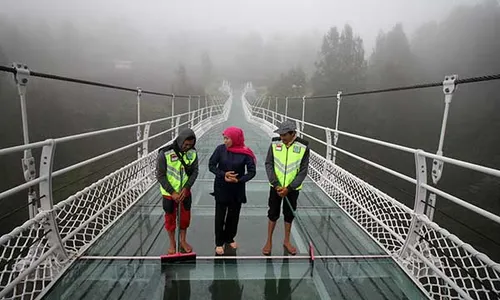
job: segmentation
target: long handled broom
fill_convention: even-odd
[[[161,263],[171,263],[189,261],[196,261],[196,253],[193,251],[189,253],[181,253],[180,248],[180,227],[181,207],[182,203],[178,201],[177,205],[176,228],[176,253],[172,254],[162,255],[160,257],[161,259]]]

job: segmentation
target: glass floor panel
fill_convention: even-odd
[[[274,233],[273,255],[266,259],[260,258],[244,259],[240,256],[260,256],[267,230],[267,201],[269,189],[264,163],[271,138],[261,130],[246,122],[239,99],[236,94],[228,121],[216,126],[199,139],[196,145],[200,160],[200,174],[193,190],[192,222],[188,234],[188,240],[199,257],[195,262],[162,265],[158,256],[167,252],[168,236],[163,226],[164,218],[158,186],[152,188],[87,250],[84,257],[76,261],[45,295],[44,299],[284,299],[427,299],[417,286],[390,257],[386,256],[383,250],[325,194],[307,178],[299,198],[297,216],[292,228],[292,242],[296,245],[299,255],[292,258],[286,258],[281,243],[283,236],[283,222],[281,217]],[[208,193],[212,192],[214,175],[208,171],[208,159],[218,144],[222,144],[222,129],[233,125],[241,127],[245,131],[246,144],[254,150],[258,161],[256,177],[247,184],[248,203],[243,206],[236,240],[241,244],[237,251],[226,251],[226,256],[215,259],[206,257],[214,255],[214,198]],[[308,245],[311,236],[316,255],[333,255],[342,257],[317,258],[312,265],[308,258]],[[131,260],[127,256],[141,256]]]
[[[341,210],[337,208],[321,207],[316,208],[309,207],[305,208],[298,208],[297,213],[297,217],[303,236],[311,237],[317,255],[377,255],[386,254],[380,246],[364,231],[350,218]]]
[[[159,192],[157,205],[148,204],[135,206],[130,210],[87,251],[86,255],[99,256],[158,256],[166,253],[169,244],[167,233],[164,228],[164,213],[159,201]],[[267,229],[267,208],[252,207],[242,209],[236,239],[240,245],[237,251],[226,250],[226,255],[261,255],[261,249],[265,242]],[[214,233],[214,206],[199,206],[192,208],[191,224],[188,232],[187,239],[198,255],[209,256],[214,255],[215,248]],[[296,226],[292,226],[292,242],[298,246],[298,253],[308,254],[307,242],[303,239]],[[276,226],[274,236],[276,241],[280,241],[284,234],[283,226]],[[279,255],[284,253],[281,249]],[[257,236],[256,232],[262,233]]]
[[[313,243],[318,255],[372,255],[385,254],[382,249],[321,191],[313,191],[313,186],[305,185],[304,192],[299,199],[299,207],[297,211],[297,218],[292,227],[292,243],[297,247],[298,253],[307,254],[308,250],[309,236],[313,237]],[[161,197],[156,185],[133,207],[126,213],[87,251],[87,255],[98,256],[156,256],[164,254],[168,247],[168,235],[164,228],[164,214],[161,204]],[[248,203],[242,207],[236,239],[241,247],[236,251],[226,251],[227,255],[261,255],[261,249],[265,243],[267,232],[267,184],[257,183],[253,184],[248,183]],[[214,199],[210,194],[212,183],[208,182],[200,182],[195,185],[194,190],[191,223],[188,233],[188,241],[198,255],[209,256],[214,255],[214,218],[215,212]],[[273,255],[284,255],[281,243],[284,233],[282,217],[280,217],[273,236],[274,240]]]
[[[391,259],[321,259],[312,264],[306,259],[199,259],[195,262],[161,264],[159,260],[144,260],[82,259],[75,262],[62,279],[61,278],[42,299],[220,299],[236,300],[241,299],[410,299],[427,299]]]
[[[317,207],[338,207],[333,201],[312,182],[308,181],[303,184],[303,188],[299,196],[298,205],[304,207],[312,206]],[[251,181],[246,184],[247,199],[247,203],[243,205],[243,210],[245,207],[252,206],[263,207],[267,208],[270,187],[267,182]],[[203,180],[197,181],[193,187],[193,206],[202,205],[207,206],[205,205],[215,206],[215,198],[209,193],[213,192],[213,179],[208,180]]]

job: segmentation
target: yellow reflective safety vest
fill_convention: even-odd
[[[180,160],[184,159],[185,164],[189,166],[195,161],[197,155],[196,150],[192,149],[188,150],[182,157],[178,157],[173,149],[165,151],[166,167],[166,179],[172,186],[174,190],[178,193],[188,180],[189,176],[185,172],[184,167]],[[160,184],[160,189],[163,196],[170,196],[170,195]]]
[[[301,161],[306,151],[307,147],[304,143],[301,143],[300,139],[296,138],[294,142],[287,148],[285,144],[278,138],[272,139],[272,151],[274,159],[274,170],[276,177],[280,184],[280,186],[288,187],[296,177],[300,169]],[[302,184],[296,189],[299,190],[302,188]]]

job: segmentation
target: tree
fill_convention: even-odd
[[[318,61],[315,64],[316,70],[311,80],[311,83],[315,94],[319,94],[323,93],[328,90],[328,86],[330,79],[336,76],[336,72],[339,68],[340,63],[338,62],[339,56],[339,34],[337,28],[333,26],[329,31],[324,37]]]
[[[202,67],[202,78],[203,84],[206,89],[212,80],[213,70],[213,65],[209,55],[206,51],[202,55],[201,61]]]
[[[352,28],[348,25],[345,25],[344,29],[340,37],[340,72],[342,76],[340,79],[340,88],[348,91],[356,89],[363,85],[365,76],[366,68],[367,65],[364,57],[365,55],[362,38],[354,36]]]
[[[353,90],[363,85],[366,69],[366,62],[364,58],[363,40],[359,36],[354,36],[352,28],[346,24],[340,35],[336,27],[332,27],[324,37],[318,61],[315,63],[316,71],[311,81],[312,86],[315,94],[333,94],[340,90]]]
[[[272,85],[270,89],[270,94],[273,96],[284,97],[289,96],[293,96],[295,97],[304,95],[307,82],[306,81],[306,75],[304,71],[301,66],[297,66],[290,69],[286,75],[282,73],[279,80]]]
[[[7,60],[6,55],[5,55],[1,46],[0,44],[0,64],[6,64]]]
[[[237,53],[234,57],[234,64],[233,73],[231,77],[238,81],[244,82],[249,80],[255,83],[262,81],[263,74],[262,76],[261,62],[264,46],[264,42],[262,36],[258,33],[252,32],[240,40],[236,47],[235,52]]]
[[[2,94],[3,90],[5,81],[7,80],[10,74],[4,72],[0,72],[0,97],[5,96]],[[2,66],[6,66],[11,64],[8,63],[8,59],[1,45],[0,46],[0,65]]]
[[[380,88],[392,86],[405,85],[409,84],[414,81],[414,74],[415,58],[411,51],[409,43],[402,26],[399,22],[393,29],[386,34],[382,32],[378,35],[375,48],[370,58],[369,72],[369,84],[370,88]]]
[[[185,64],[180,63],[178,68],[175,73],[175,78],[176,76],[175,82],[174,93],[186,95],[190,93],[191,87],[191,85],[188,78],[186,69],[184,65]]]

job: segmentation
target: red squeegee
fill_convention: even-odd
[[[181,209],[180,208],[181,202],[177,203],[176,230],[176,253],[172,254],[162,255],[160,256],[161,260],[161,263],[171,263],[189,261],[196,261],[196,253],[193,251],[189,253],[181,253],[180,250],[180,213]]]

